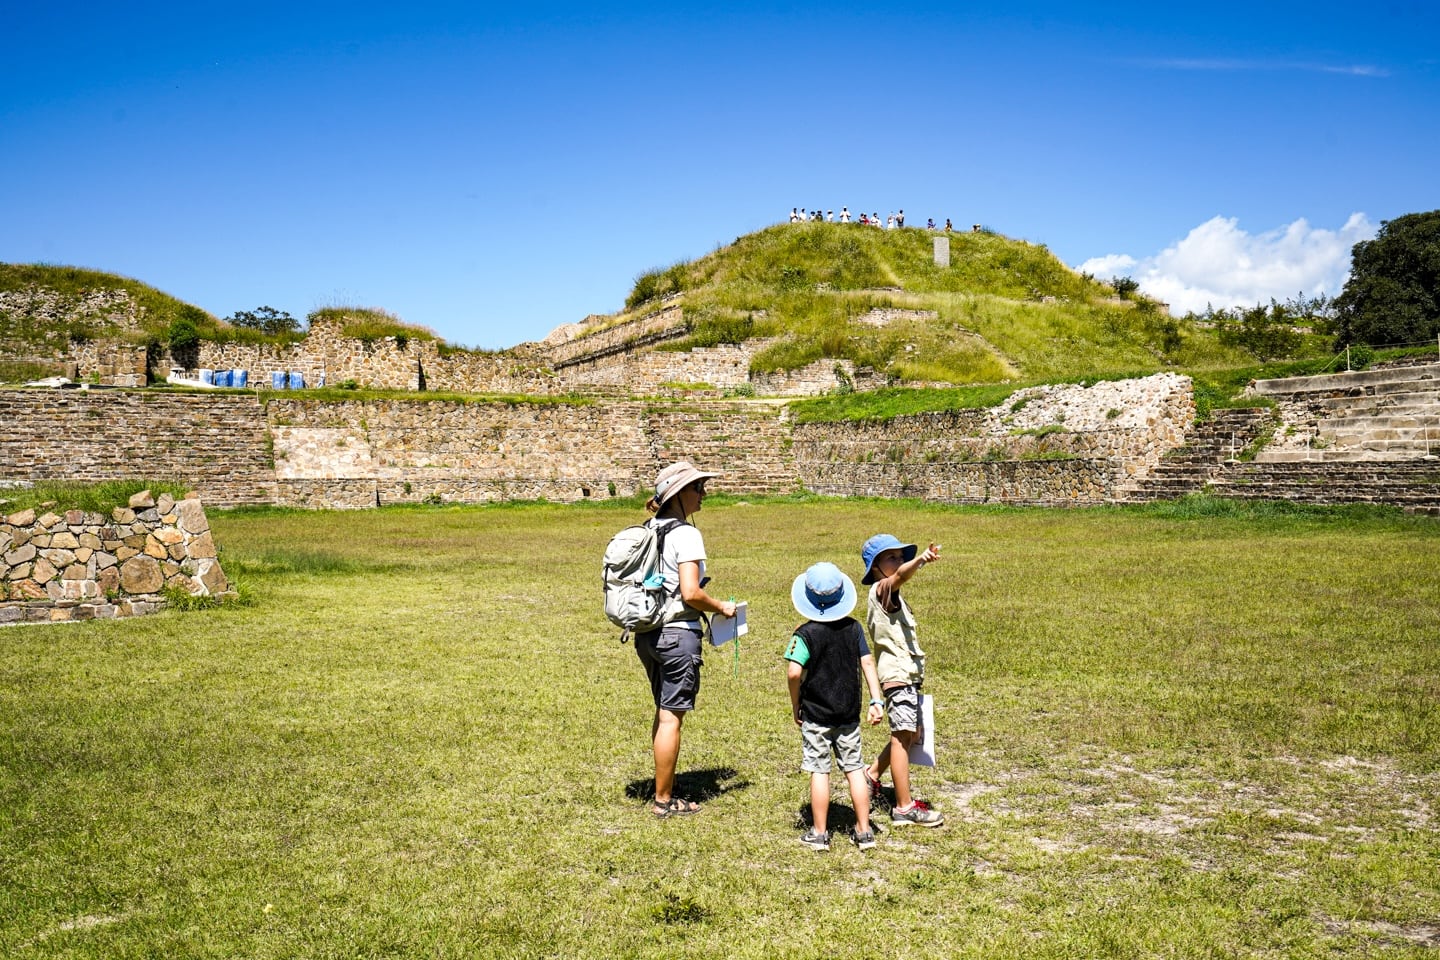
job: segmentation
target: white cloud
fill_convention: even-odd
[[[1209,304],[1216,308],[1269,303],[1270,299],[1283,300],[1300,294],[1334,296],[1342,290],[1349,273],[1351,251],[1354,243],[1375,237],[1377,227],[1362,213],[1353,213],[1339,230],[1316,229],[1303,218],[1273,231],[1252,235],[1239,228],[1237,218],[1215,217],[1191,230],[1183,239],[1154,255],[1137,259],[1127,254],[1111,254],[1086,260],[1078,269],[1106,279],[1127,274],[1137,280],[1142,292],[1170,304],[1173,313],[1200,312]]]
[[[1127,61],[1145,67],[1158,69],[1192,71],[1237,72],[1275,71],[1292,72],[1314,72],[1373,78],[1387,78],[1392,75],[1389,69],[1371,64],[1339,64],[1315,62],[1280,60],[1253,60],[1214,58],[1165,58]]]

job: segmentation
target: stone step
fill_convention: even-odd
[[[1318,430],[1336,432],[1363,432],[1400,428],[1419,428],[1434,429],[1440,426],[1440,414],[1424,414],[1396,415],[1395,414],[1368,416],[1361,415],[1322,419],[1317,422]]]
[[[1356,396],[1344,396],[1327,398],[1316,405],[1323,409],[1341,411],[1368,411],[1381,412],[1404,411],[1414,408],[1426,409],[1440,406],[1440,384],[1435,387],[1427,390],[1404,392],[1397,392],[1379,396],[1370,395]]]
[[[1440,495],[1440,484],[1407,482],[1402,480],[1387,481],[1379,479],[1364,479],[1358,478],[1347,481],[1327,480],[1323,478],[1267,477],[1262,474],[1240,477],[1218,478],[1211,484],[1215,486],[1270,486],[1300,489],[1313,489],[1320,488],[1333,492],[1362,492],[1366,490],[1408,491],[1429,496]]]
[[[1298,397],[1329,392],[1339,396],[1345,391],[1355,391],[1355,395],[1380,393],[1396,387],[1403,391],[1406,384],[1419,384],[1440,379],[1440,363],[1428,365],[1381,369],[1304,377],[1297,377],[1255,381],[1252,391],[1261,396],[1289,395]],[[1408,389],[1418,389],[1413,385]]]
[[[1260,451],[1254,462],[1269,464],[1296,463],[1313,464],[1340,462],[1392,463],[1399,464],[1425,460],[1430,456],[1426,443],[1419,443],[1401,447],[1373,449],[1365,445],[1333,447],[1324,449]],[[1440,444],[1433,444],[1434,449],[1440,452]],[[1381,440],[1370,443],[1386,443]]]
[[[1343,477],[1355,475],[1366,475],[1431,479],[1440,479],[1440,458],[1429,460],[1418,458],[1404,461],[1313,461],[1308,463],[1301,461],[1271,463],[1258,461],[1237,466],[1231,473],[1263,472],[1268,473],[1287,473],[1299,476],[1326,476]]]
[[[1408,459],[1427,456],[1433,447],[1440,446],[1437,442],[1426,437],[1405,437],[1400,435],[1403,431],[1378,431],[1374,434],[1360,435],[1339,435],[1332,438],[1333,450],[1360,450],[1398,459]]]

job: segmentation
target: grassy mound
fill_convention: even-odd
[[[0,339],[40,346],[68,341],[79,342],[105,337],[142,344],[152,340],[163,341],[176,321],[189,321],[202,336],[215,336],[225,325],[209,313],[142,282],[119,275],[75,267],[40,264],[0,264],[0,292],[50,291],[55,295],[54,312],[47,317],[0,308]],[[84,298],[102,291],[124,291],[130,301],[119,300],[82,310]]]
[[[1044,247],[990,233],[950,233],[951,266],[938,268],[933,261],[933,232],[919,229],[882,230],[854,225],[814,223],[771,227],[743,237],[701,259],[654,270],[640,275],[617,323],[656,309],[656,299],[682,292],[689,336],[668,346],[672,350],[776,337],[751,365],[754,372],[796,369],[823,357],[849,359],[903,380],[962,384],[1015,380],[1059,379],[1123,371],[1147,373],[1171,367],[1223,367],[1248,362],[1247,354],[1220,345],[1211,332],[1166,315],[1148,299],[1118,300],[1112,288],[1071,270]],[[881,327],[857,321],[875,307],[934,312],[935,318],[897,320]]]
[[[338,323],[344,336],[370,342],[392,336],[400,341],[417,340],[433,341],[440,339],[434,331],[422,326],[406,323],[393,314],[380,308],[365,307],[334,306],[321,308],[311,312],[308,318],[312,323],[318,320]]]

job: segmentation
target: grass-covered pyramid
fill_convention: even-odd
[[[1066,266],[1045,247],[987,232],[939,234],[921,229],[884,230],[853,224],[808,223],[776,226],[746,235],[702,258],[643,273],[637,279],[624,311],[591,326],[597,330],[654,310],[662,298],[681,292],[689,336],[666,346],[669,350],[778,337],[753,360],[754,372],[797,368],[823,357],[850,359],[907,381],[965,383],[1063,378],[1120,372],[1145,373],[1172,367],[1229,366],[1246,358],[1218,344],[1210,332],[1167,315],[1162,306],[1140,297],[1122,301],[1111,287]],[[860,322],[874,307],[929,312],[879,325]],[[932,245],[937,235],[950,238],[950,266],[935,265]]]

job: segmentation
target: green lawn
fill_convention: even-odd
[[[1236,957],[1433,956],[1440,939],[1440,650],[1440,523],[1380,511],[1206,516],[1164,508],[1067,511],[927,507],[908,503],[716,500],[701,515],[718,594],[750,599],[752,628],[735,674],[729,648],[708,657],[700,709],[686,726],[680,787],[706,801],[701,816],[658,823],[647,815],[649,696],[638,661],[599,614],[599,558],[610,532],[641,515],[637,507],[540,505],[316,513],[211,511],[227,572],[245,582],[253,605],[128,621],[0,629],[0,957]],[[917,791],[949,817],[942,830],[886,830],[868,854],[839,841],[828,855],[799,846],[794,821],[805,790],[778,652],[797,618],[788,604],[789,581],[813,560],[832,559],[857,576],[859,543],[877,530],[944,544],[944,558],[906,588],[929,651],[941,766],[917,773]],[[882,728],[866,729],[867,755],[882,743]]]

